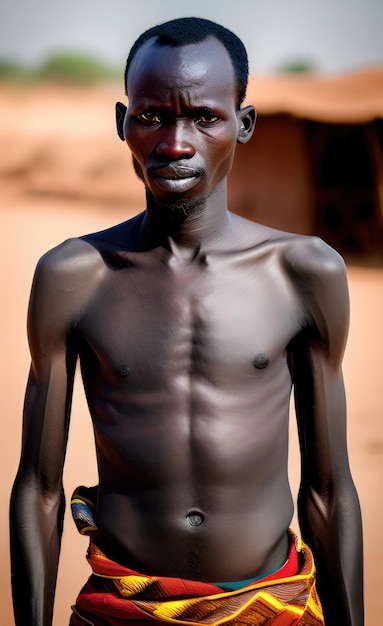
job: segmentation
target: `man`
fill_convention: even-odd
[[[242,43],[229,31],[209,21],[186,17],[149,30],[138,39],[128,58],[126,77],[128,107],[117,104],[118,133],[131,149],[135,167],[146,188],[146,210],[131,220],[103,232],[68,241],[44,256],[38,266],[31,295],[29,329],[32,363],[25,404],[23,451],[12,499],[13,582],[16,625],[48,626],[51,619],[64,507],[62,479],[75,365],[78,355],[94,428],[99,470],[98,488],[77,490],[72,500],[73,510],[80,531],[92,535],[88,558],[94,572],[73,606],[72,625],[137,623],[323,624],[321,603],[327,626],[360,626],[363,622],[360,508],[348,465],[345,426],[345,404],[341,368],[348,323],[348,298],[344,265],[337,253],[315,238],[287,234],[245,220],[227,211],[227,179],[237,146],[251,139],[256,118],[253,106],[242,107],[247,81],[247,57]],[[294,384],[302,461],[302,477],[298,505],[303,544],[301,551],[289,527],[294,509],[287,477],[289,397]]]

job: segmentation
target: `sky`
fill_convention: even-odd
[[[38,0],[0,0],[0,59],[11,59],[32,67],[37,65],[51,54],[64,51],[74,51],[89,54],[117,67],[123,67],[130,47],[141,32],[154,25],[172,18],[193,15],[214,20],[234,31],[244,42],[248,51],[251,72],[269,73],[277,70],[286,63],[304,60],[323,73],[338,74],[357,70],[367,66],[383,66],[383,0],[195,0],[183,3],[177,0]]]

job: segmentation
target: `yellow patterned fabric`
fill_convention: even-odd
[[[95,527],[89,518],[84,523],[91,538],[87,559],[94,572],[78,596],[71,620],[70,626],[89,624],[96,626],[121,626],[129,623],[142,625],[151,623],[188,625],[203,624],[214,626],[226,625],[241,626],[324,626],[322,609],[315,587],[315,568],[312,553],[304,543],[298,546],[296,537],[291,532],[292,540],[288,561],[280,570],[262,579],[234,591],[224,591],[216,584],[170,577],[148,576],[120,565],[106,557],[95,543],[96,535],[92,533]],[[289,569],[297,573],[293,575],[286,575]],[[292,560],[294,564],[292,570],[290,564]],[[77,496],[74,502],[79,503]]]

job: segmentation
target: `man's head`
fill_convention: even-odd
[[[192,17],[175,19],[153,27],[141,34],[132,47],[127,59],[124,79],[125,83],[125,89],[127,89],[127,80],[130,66],[134,57],[139,49],[150,39],[156,38],[156,43],[160,45],[176,47],[202,42],[209,37],[213,36],[224,45],[230,57],[232,64],[236,80],[238,93],[238,108],[243,103],[246,93],[248,77],[248,59],[245,47],[241,40],[232,32],[224,27],[212,21],[200,18]]]
[[[241,57],[245,65],[240,80],[234,66],[234,43],[229,53],[227,43],[221,40],[225,29],[205,20],[187,18],[166,24],[166,32],[176,24],[175,32],[185,23],[194,25],[187,35],[180,33],[177,40],[155,34],[161,26],[147,31],[138,39],[129,56],[126,74],[126,89],[128,97],[128,107],[118,102],[116,109],[118,134],[130,147],[136,172],[146,186],[148,203],[170,207],[180,214],[177,207],[186,207],[185,214],[205,205],[206,200],[219,188],[225,190],[226,178],[231,168],[237,143],[246,143],[252,135],[256,116],[253,106],[241,107],[240,102],[244,95],[248,70],[246,53],[240,41],[237,64],[239,68]],[[204,32],[196,31],[196,24],[205,24]],[[235,35],[231,35],[231,41],[239,42]],[[212,29],[221,32],[220,39]]]

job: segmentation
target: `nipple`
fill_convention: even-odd
[[[199,512],[195,511],[191,511],[186,517],[186,518],[188,522],[191,526],[198,526],[202,524],[204,520],[204,516]]]
[[[254,357],[253,361],[253,364],[256,369],[263,369],[267,367],[269,365],[270,361],[268,357],[263,353],[259,353]]]
[[[120,365],[116,367],[116,371],[117,375],[118,376],[122,378],[128,376],[130,373],[130,368],[126,366],[122,365]]]

